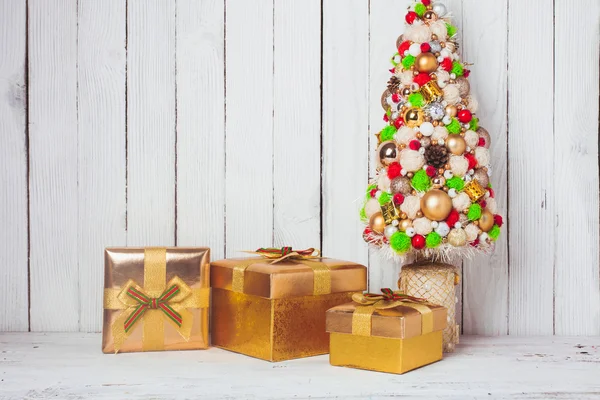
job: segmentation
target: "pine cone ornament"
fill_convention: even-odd
[[[448,161],[449,157],[448,151],[446,147],[441,145],[431,145],[425,149],[425,158],[428,164],[436,168],[443,168]]]
[[[390,92],[393,93],[397,92],[401,84],[401,82],[399,78],[394,75],[395,76],[392,76],[388,82],[388,86],[387,87]]]

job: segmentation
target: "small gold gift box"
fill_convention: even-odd
[[[318,257],[312,248],[301,252],[292,252],[290,248],[277,249],[259,249],[260,258],[229,259],[213,262],[211,266],[212,308],[211,339],[214,346],[269,361],[280,361],[329,353],[329,336],[325,329],[325,313],[330,308],[347,302],[352,298],[352,294],[366,289],[366,267],[355,263]]]
[[[204,349],[208,347],[208,328],[210,288],[210,254],[208,248],[107,248],[105,252],[105,278],[102,347],[104,353],[173,350]]]
[[[446,325],[446,309],[440,306],[429,304],[423,300],[409,297],[384,288],[384,295],[358,294],[353,297],[354,302],[335,307],[327,311],[327,330],[330,334],[330,365],[341,366],[390,373],[401,374],[442,359],[442,331]]]

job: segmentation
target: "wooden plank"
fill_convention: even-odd
[[[362,238],[363,228],[359,218],[359,213],[368,180],[369,141],[369,90],[368,85],[369,75],[369,12],[367,0],[323,0],[323,106],[322,217],[322,248],[325,255],[361,263],[367,266],[368,260],[368,250]]]
[[[126,8],[124,2],[116,1],[91,0],[78,2],[78,96],[79,130],[78,138],[79,166],[78,204],[79,208],[78,240],[80,309],[79,326],[80,331],[100,331],[102,322],[102,304],[104,272],[103,249],[108,246],[126,246],[126,111],[125,107],[126,29]]]
[[[554,189],[556,224],[554,247],[555,259],[555,335],[600,335],[600,267],[598,251],[599,236],[598,159],[598,63],[599,59],[598,38],[598,18],[600,7],[599,1],[587,0],[578,3],[577,7],[581,12],[574,15],[572,5],[562,2],[555,2],[555,29],[554,60],[555,64],[554,147]]]
[[[273,240],[273,0],[259,0],[251,2],[244,0],[226,0],[226,205],[226,253],[228,257],[239,256],[241,250],[250,250],[271,245]]]
[[[554,78],[553,35],[549,34],[553,29],[554,20],[553,9],[543,0],[520,2],[509,0],[508,13],[508,69],[510,73],[508,84],[508,119],[509,179],[510,191],[508,197],[510,206],[508,215],[510,221],[517,221],[509,226],[509,333],[516,335],[553,335],[553,271],[555,247],[554,160],[553,127],[553,82]],[[535,46],[523,46],[524,37]]]
[[[128,158],[127,180],[127,245],[159,246],[175,244],[175,110],[176,106],[175,95],[175,0],[128,0],[127,5],[127,151]]]
[[[28,158],[26,120],[27,105],[26,82],[26,12],[26,1],[1,0],[0,5],[0,52],[3,56],[0,66],[0,91],[3,95],[0,99],[0,171],[0,179],[4,188],[0,194],[0,250],[4,260],[0,266],[0,302],[3,306],[0,315],[0,331],[25,331],[29,330],[28,279]]]
[[[384,111],[380,104],[380,99],[387,86],[387,83],[391,76],[389,70],[392,66],[389,61],[392,55],[397,51],[396,44],[397,37],[403,33],[405,25],[404,19],[409,1],[385,0],[380,1],[371,2],[369,16],[370,20],[369,69],[369,151],[368,155],[369,163],[369,178],[375,177],[376,171],[376,153],[378,142],[375,136],[386,124],[383,120]],[[370,249],[369,254],[369,291],[377,294],[381,288],[396,288],[402,263],[390,261],[381,257],[376,250]]]
[[[30,285],[31,299],[30,307],[31,331],[73,331],[79,329],[79,289],[77,225],[78,221],[77,90],[77,2],[73,0],[30,0],[28,4],[29,22],[29,126],[30,154]]]
[[[507,209],[507,73],[506,65],[507,49],[507,0],[500,0],[490,3],[473,0],[463,0],[463,38],[461,47],[463,60],[474,65],[470,76],[471,92],[479,100],[479,109],[477,113],[481,125],[489,131],[492,138],[492,182],[500,215],[506,215]],[[501,238],[496,242],[496,249],[492,256],[478,256],[471,260],[465,260],[463,266],[463,327],[465,334],[506,335],[508,330],[508,272],[507,225],[504,225]]]
[[[401,376],[330,366],[326,355],[273,364],[216,348],[200,351],[134,353],[113,357],[102,354],[98,348],[99,334],[5,334],[0,337],[0,348],[9,348],[0,364],[0,373],[3,377],[3,396],[9,399],[36,398],[80,399],[149,399],[198,398],[223,399],[240,398],[263,399],[379,399],[396,398],[419,399],[515,399],[519,400],[576,399],[587,400],[600,398],[600,383],[597,378],[600,362],[599,337],[575,338],[464,337],[456,352],[441,361]]]
[[[185,246],[210,246],[213,259],[224,258],[224,202],[225,194],[223,182],[225,177],[224,128],[224,0],[177,0],[177,191],[177,244]]]
[[[292,246],[296,248],[319,247],[320,242],[321,136],[321,0],[305,0],[300,2],[292,0],[274,2],[274,115],[273,123],[274,245],[279,246]]]

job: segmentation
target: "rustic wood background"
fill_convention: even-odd
[[[0,331],[96,331],[100,330],[104,246],[210,245],[213,259],[237,255],[238,250],[267,246],[321,247],[325,255],[370,264],[370,289],[395,286],[400,266],[384,263],[369,253],[362,239],[357,210],[372,168],[373,135],[383,126],[380,102],[397,36],[402,32],[405,0],[0,0],[0,172],[3,184],[0,200]],[[465,333],[492,335],[600,335],[598,115],[599,1],[445,0],[461,30],[463,58],[475,64],[470,80],[481,103],[480,118],[493,137],[493,180],[499,203],[509,222],[493,256],[463,262],[462,322]]]

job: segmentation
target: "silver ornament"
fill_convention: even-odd
[[[437,17],[442,17],[447,14],[447,10],[445,5],[442,3],[435,3],[433,6],[432,10],[439,16]]]
[[[443,119],[445,115],[445,108],[441,103],[437,102],[432,102],[434,103],[429,104],[426,109],[427,112],[433,120],[438,121]]]
[[[441,52],[442,48],[440,42],[438,41],[431,41],[429,43],[431,50],[432,53],[437,53]]]
[[[387,225],[384,231],[385,238],[386,237],[389,239],[392,235],[398,231],[398,228],[392,225]]]

